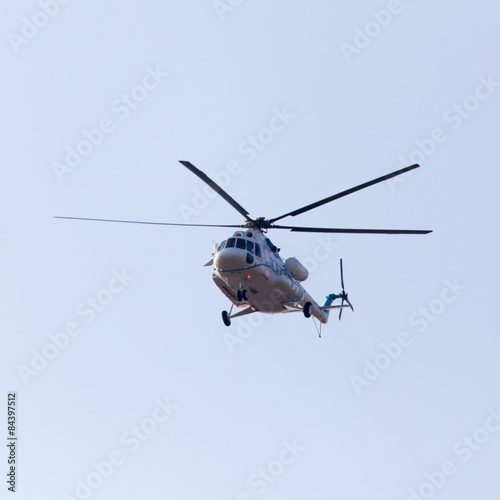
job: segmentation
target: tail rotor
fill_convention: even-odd
[[[341,306],[342,304],[343,306],[345,301],[354,312],[354,309],[350,301],[349,301],[347,292],[345,291],[343,275],[343,266],[342,259],[340,259],[340,272],[342,291],[339,295],[339,296],[342,300]],[[343,309],[344,308],[340,308],[339,315],[339,320],[341,320]]]

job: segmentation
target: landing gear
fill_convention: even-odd
[[[245,288],[242,292],[242,297],[244,301],[248,301],[249,297],[248,291]]]
[[[240,290],[237,290],[237,299],[239,302],[246,301],[244,302],[248,301],[249,297],[248,291],[246,289],[242,290],[238,289]]]
[[[230,318],[228,312],[224,310],[223,312],[222,310],[222,318],[225,325],[225,326],[229,327],[231,323]]]
[[[310,302],[306,302],[303,307],[303,313],[306,318],[307,318],[311,317],[312,313],[312,303]]]

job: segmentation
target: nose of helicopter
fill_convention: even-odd
[[[216,270],[223,271],[227,271],[238,270],[249,266],[246,261],[246,251],[241,249],[235,248],[227,248],[220,251],[215,255],[214,260],[214,266]]]

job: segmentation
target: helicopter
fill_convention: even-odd
[[[251,218],[249,212],[244,208],[208,176],[188,161],[181,160],[180,163],[203,181],[244,217],[244,224],[233,225],[173,223],[57,216],[54,218],[108,222],[179,226],[237,228],[233,235],[216,244],[210,261],[205,266],[213,266],[212,281],[231,302],[230,311],[222,310],[222,318],[224,325],[231,326],[231,319],[258,312],[272,314],[301,312],[306,318],[315,317],[321,324],[327,324],[331,310],[338,309],[340,321],[344,307],[354,309],[344,288],[343,265],[340,258],[340,279],[342,290],[338,293],[329,293],[323,305],[319,305],[301,284],[308,278],[308,270],[294,257],[284,259],[279,255],[280,249],[275,246],[267,236],[268,229],[285,229],[295,232],[318,233],[385,234],[429,234],[430,230],[328,228],[277,225],[276,222],[287,217],[294,217],[353,193],[420,167],[415,164],[382,176],[284,214],[270,219],[263,217]],[[232,313],[235,307],[239,310]],[[318,332],[321,338],[321,328]]]

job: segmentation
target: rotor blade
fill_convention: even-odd
[[[341,228],[328,228],[306,227],[271,225],[270,229],[288,229],[295,232],[304,232],[327,233],[340,233],[363,234],[427,234],[433,232],[430,230],[414,230],[392,229],[363,229]]]
[[[351,303],[348,299],[347,297],[342,297],[342,304],[343,305],[339,306],[343,308],[350,307],[353,312],[354,310],[354,309]],[[341,320],[342,314],[343,309],[340,309],[339,314],[339,320]],[[344,305],[344,300],[346,301],[348,305]]]
[[[208,185],[242,215],[247,219],[250,219],[248,211],[246,210],[240,205],[227,193],[211,179],[203,172],[187,161],[182,161],[181,159],[180,163],[187,168],[193,173],[197,176]]]
[[[348,195],[365,188],[399,175],[419,167],[421,165],[415,164],[385,175],[336,194],[311,204],[275,218],[269,220],[270,224],[288,216],[296,216],[305,212],[313,209],[335,200]]]
[[[94,221],[106,222],[125,223],[138,224],[155,225],[178,226],[184,226],[207,227],[215,227],[238,228],[242,228],[246,226],[242,225],[221,225],[199,224],[170,223],[162,222],[135,221],[127,220],[118,220],[104,219],[92,218],[74,217],[58,216],[54,216],[54,218],[59,219],[75,220]]]
[[[344,285],[343,274],[343,270],[342,257],[340,260],[340,273],[341,281],[342,291],[344,291]]]

